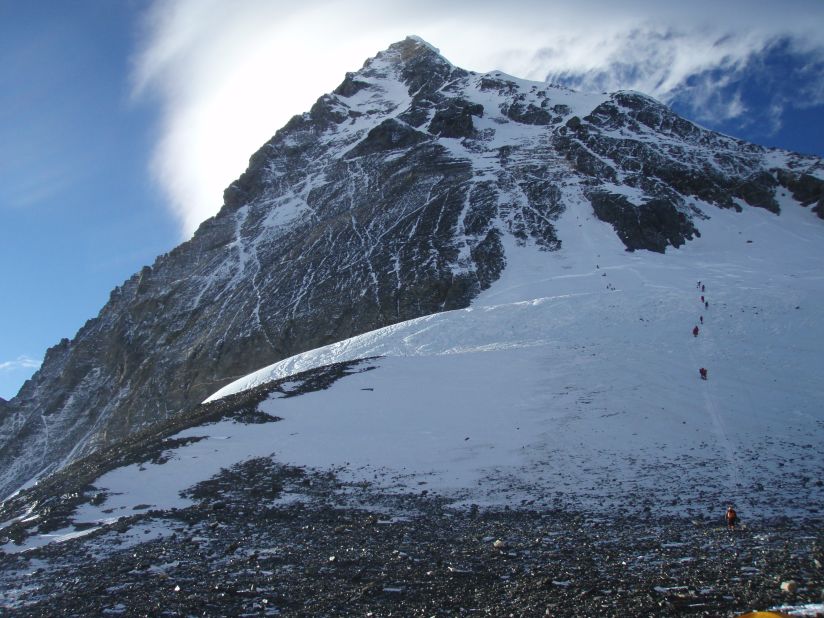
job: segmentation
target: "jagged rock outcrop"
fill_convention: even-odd
[[[804,206],[813,206],[812,211],[816,213],[820,218],[824,219],[824,180],[809,173],[795,173],[785,170],[777,170],[777,179],[780,184],[790,190],[794,198]]]
[[[697,237],[708,209],[758,206],[780,214],[779,193],[786,190],[824,218],[824,167],[819,159],[764,149],[697,127],[650,98],[631,92],[592,96],[494,73],[479,75],[453,66],[425,42],[410,37],[378,54],[304,114],[295,117],[251,158],[248,170],[226,190],[221,212],[203,223],[194,236],[116,288],[98,316],[88,321],[71,341],[65,339],[48,351],[41,369],[0,412],[0,496],[33,477],[194,405],[233,379],[281,358],[385,325],[439,311],[462,307],[499,277],[506,263],[505,242],[533,243],[550,252],[563,246],[554,223],[567,208],[583,208],[614,226],[628,250],[665,251]]]

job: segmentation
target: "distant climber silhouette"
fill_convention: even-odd
[[[699,329],[698,326],[695,326],[692,331],[692,334],[695,336],[693,337],[697,337],[699,333]]]
[[[707,369],[702,367],[699,369],[699,373],[702,380],[707,380]]]

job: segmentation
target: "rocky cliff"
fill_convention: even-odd
[[[551,253],[564,243],[553,223],[569,204],[586,203],[598,218],[611,224],[628,250],[664,251],[700,237],[703,205],[736,210],[758,206],[780,215],[778,193],[787,191],[824,219],[824,165],[820,159],[767,149],[702,129],[646,96],[631,92],[589,95],[496,73],[476,74],[453,66],[425,42],[411,37],[378,54],[305,113],[295,117],[252,156],[248,170],[226,190],[220,213],[202,224],[193,237],[115,289],[98,316],[88,321],[72,340],[65,339],[48,351],[42,367],[13,400],[0,407],[0,496],[29,479],[193,406],[234,378],[285,357],[385,325],[444,310],[462,307],[499,277],[506,263],[505,239],[534,244]]]

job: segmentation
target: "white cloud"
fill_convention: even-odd
[[[24,355],[21,356],[14,360],[4,361],[0,362],[0,371],[13,371],[21,369],[36,369],[40,367],[43,361],[34,359]]]
[[[523,0],[448,3],[424,0],[415,3],[388,1],[379,4],[362,0],[308,0],[298,3],[269,0],[156,0],[147,16],[142,43],[135,62],[135,90],[138,95],[156,96],[162,107],[162,120],[152,168],[180,221],[185,237],[221,206],[223,189],[245,169],[249,156],[293,115],[307,110],[318,96],[335,88],[346,71],[358,69],[366,58],[409,34],[418,34],[435,45],[456,65],[480,71],[499,69],[528,79],[567,79],[586,89],[611,90],[625,88],[641,90],[666,101],[687,96],[707,116],[733,118],[747,111],[739,93],[724,91],[724,82],[740,74],[754,58],[780,39],[790,40],[794,50],[824,56],[824,31],[816,26],[824,21],[824,3],[814,0],[777,3],[748,0],[693,0],[687,4],[635,0],[618,3],[595,0],[579,0],[575,3]],[[824,100],[824,81],[816,71],[807,96]]]

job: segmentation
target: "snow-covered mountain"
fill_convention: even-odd
[[[425,615],[479,612],[570,615],[739,615],[747,609],[777,607],[794,616],[821,616],[821,509],[824,502],[824,413],[824,385],[819,378],[824,300],[822,222],[779,189],[780,216],[764,209],[708,210],[699,240],[667,254],[627,251],[609,224],[596,219],[585,199],[569,205],[552,223],[563,244],[552,253],[503,235],[506,266],[498,279],[464,308],[411,319],[290,357],[235,381],[213,394],[205,404],[74,463],[0,505],[0,607],[27,615],[50,613],[178,613],[302,615],[381,614],[417,608]],[[747,527],[731,535],[720,520],[727,502],[734,502]],[[799,591],[788,596],[778,585],[790,577]]]
[[[485,362],[500,366],[500,375],[465,385],[466,411],[481,399],[498,402],[518,418],[520,403],[503,404],[506,396],[539,388],[534,405],[562,402],[556,413],[571,433],[555,446],[588,458],[587,442],[573,450],[570,436],[579,417],[591,425],[595,417],[571,412],[580,404],[608,415],[596,423],[627,451],[651,448],[679,422],[686,431],[687,401],[707,412],[727,460],[737,452],[720,406],[741,406],[740,382],[728,382],[722,400],[711,390],[722,386],[723,362],[740,369],[765,359],[801,380],[816,364],[814,339],[796,330],[815,327],[812,310],[821,299],[814,274],[824,222],[824,166],[820,159],[765,149],[702,129],[638,92],[586,95],[497,73],[475,74],[453,66],[426,43],[412,37],[378,54],[300,117],[296,116],[251,158],[249,170],[227,189],[220,214],[204,223],[193,237],[115,290],[98,317],[48,352],[42,368],[3,409],[0,425],[0,493],[5,494],[32,478],[187,409],[250,370],[338,341],[338,346],[287,361],[287,366],[308,367],[349,354],[389,354],[372,376],[438,371],[482,376]],[[680,347],[680,332],[696,320],[694,280],[712,278],[709,311],[726,310],[706,324],[706,333]],[[738,344],[747,361],[723,353],[749,331],[739,325],[762,322],[767,311],[776,319],[763,327],[778,330],[771,357],[756,340]],[[639,403],[660,400],[644,386],[682,390],[661,415],[636,415]],[[810,415],[808,401],[820,394],[812,378],[807,389],[800,381],[789,414]],[[522,423],[534,436],[519,446],[550,448],[548,419]],[[630,423],[640,419],[657,428],[652,444],[633,441]],[[627,391],[615,392],[606,377],[624,366],[637,383],[619,381]],[[441,339],[414,345],[418,330],[445,332]],[[771,427],[777,416],[765,413],[750,425],[753,432]],[[761,286],[760,299],[738,296],[735,285]],[[710,368],[710,382],[692,387],[700,363]],[[395,358],[401,344],[431,355]],[[754,403],[784,407],[785,396],[759,397]],[[684,458],[712,451],[686,442]],[[519,362],[544,367],[544,374],[515,370]],[[469,349],[498,350],[487,355],[440,354]],[[346,339],[391,324],[390,333]],[[468,434],[470,452],[491,456]],[[497,400],[488,389],[500,378],[516,391],[499,384]],[[422,317],[471,306],[472,312]],[[568,372],[581,376],[568,390]],[[769,383],[751,370],[756,385]]]
[[[132,513],[137,505],[153,509],[185,508],[195,502],[186,492],[223,471],[257,459],[334,474],[349,487],[366,483],[386,493],[414,493],[425,489],[456,504],[582,508],[591,511],[655,511],[704,516],[731,500],[751,517],[817,515],[824,503],[824,412],[824,383],[818,378],[824,338],[824,279],[817,268],[824,258],[824,225],[781,193],[782,216],[760,209],[715,212],[703,222],[701,240],[669,255],[627,252],[610,227],[583,208],[569,207],[553,224],[569,243],[552,253],[513,241],[506,247],[507,266],[501,277],[464,309],[443,312],[395,324],[285,359],[225,386],[206,401],[214,405],[257,389],[256,404],[242,403],[255,422],[234,418],[190,422],[186,429],[165,435],[164,454],[122,466],[106,463],[107,474],[87,480],[108,499],[84,507],[62,534],[72,534],[74,525],[98,525]],[[706,382],[698,376],[701,366],[709,370]]]

